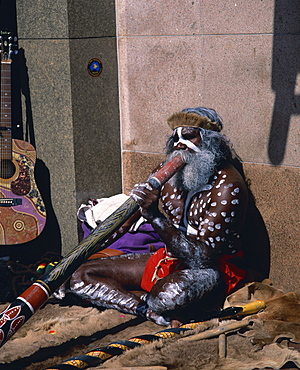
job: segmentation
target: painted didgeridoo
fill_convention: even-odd
[[[79,243],[77,247],[66,255],[59,263],[37,280],[8,306],[4,311],[0,313],[0,347],[30,318],[67,279],[94,253],[96,249],[100,250],[99,246],[120,227],[131,216],[140,208],[135,200],[131,197],[126,201],[110,216],[101,223],[98,227],[93,230],[91,234]],[[184,164],[180,156],[177,156],[167,163],[151,177],[147,180],[157,189],[160,189],[162,185],[172,177]]]

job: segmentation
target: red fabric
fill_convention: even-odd
[[[141,288],[146,291],[150,292],[154,284],[159,280],[173,272],[182,270],[184,267],[180,260],[168,256],[165,248],[160,248],[151,256],[146,265],[142,279],[141,284]],[[218,258],[218,270],[223,274],[223,279],[227,286],[227,295],[229,295],[240,281],[245,277],[246,271],[237,267],[232,263],[229,260],[235,257],[242,257],[242,253],[241,251],[231,255],[223,255]]]
[[[222,255],[222,256],[218,258],[218,268],[220,272],[222,272],[223,276],[223,280],[224,280],[227,286],[227,295],[229,295],[240,281],[245,277],[246,273],[246,271],[237,267],[229,261],[231,259],[235,257],[242,257],[242,251],[240,251],[232,255]]]
[[[151,256],[146,265],[142,279],[141,284],[141,288],[146,291],[150,292],[154,284],[159,280],[168,275],[176,270],[179,271],[184,267],[179,268],[179,264],[181,264],[181,261],[175,258],[168,256],[165,248],[160,248]]]

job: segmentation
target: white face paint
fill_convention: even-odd
[[[182,133],[182,128],[184,127],[179,127],[175,129],[176,134],[177,132],[178,137],[178,141],[174,142],[174,147],[179,143],[181,143],[185,145],[190,149],[196,152],[200,152],[200,149],[193,143],[189,140],[183,138]]]

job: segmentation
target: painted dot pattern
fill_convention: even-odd
[[[232,179],[228,179],[227,173],[220,169],[213,178],[212,183],[206,186],[206,190],[201,190],[192,197],[186,216],[189,224],[187,235],[195,237],[219,253],[228,254],[235,253],[239,245],[240,234],[236,232],[239,221],[239,206],[242,200],[243,192],[239,184],[236,184]],[[164,186],[162,193],[163,208],[171,220],[174,225],[179,225],[182,216],[184,204],[187,194],[177,188],[172,188],[169,184]]]

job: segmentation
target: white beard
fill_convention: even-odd
[[[183,159],[186,163],[184,167],[180,170],[171,178],[170,182],[172,186],[191,192],[201,189],[204,185],[208,184],[210,179],[214,173],[217,167],[216,160],[214,153],[200,147],[200,153],[185,151],[187,150],[177,150],[171,153],[166,161],[170,161],[171,159],[179,154]]]

